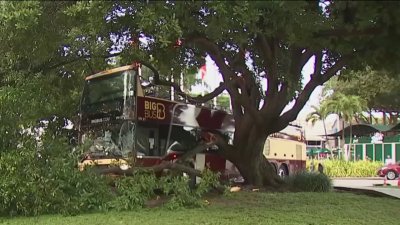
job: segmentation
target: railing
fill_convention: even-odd
[[[400,161],[400,142],[386,142],[382,143],[362,143],[344,144],[344,148],[348,150],[350,149],[349,158],[351,160],[365,160],[380,161],[384,161],[388,156],[392,159],[396,161]]]

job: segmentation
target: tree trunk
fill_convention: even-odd
[[[264,144],[266,140],[266,137],[260,136],[261,132],[256,132],[252,129],[253,132],[249,132],[249,135],[248,135],[237,142],[233,149],[229,150],[236,154],[229,154],[229,152],[225,151],[224,157],[233,163],[237,168],[245,180],[246,184],[259,187],[264,187],[271,188],[275,190],[280,189],[284,183],[282,179],[278,176],[277,172],[272,164],[267,160],[263,154]],[[245,146],[243,147],[237,147],[239,146]]]
[[[325,119],[322,119],[323,125],[325,136],[325,148],[329,148],[331,152],[332,155],[332,150],[327,146],[329,146],[328,141],[327,131],[326,126]]]
[[[350,135],[349,140],[349,146],[348,144],[349,148],[347,153],[347,157],[346,161],[348,161],[350,158],[350,154],[351,152],[353,139],[352,138],[352,122],[350,119],[350,133],[349,131]]]
[[[373,120],[372,109],[370,109],[369,112],[369,123],[372,124],[373,124]]]
[[[283,182],[272,165],[268,161],[261,153],[252,157],[246,158],[238,162],[234,163],[237,167],[247,184],[258,186],[265,186],[274,188],[278,188]]]
[[[386,125],[386,114],[383,110],[382,112],[383,120],[383,125]]]
[[[345,128],[344,120],[342,120],[342,142],[340,147],[343,151],[342,152],[342,159],[345,158],[346,158],[346,149],[344,148],[345,144],[345,133],[344,126]]]
[[[398,112],[390,112],[389,115],[389,123],[390,125],[394,125],[397,124],[398,118]]]

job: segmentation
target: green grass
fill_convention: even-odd
[[[326,193],[261,193],[237,192],[224,197],[211,197],[207,199],[211,204],[205,208],[170,210],[163,208],[155,208],[135,211],[115,212],[85,214],[77,216],[69,216],[53,215],[34,217],[0,218],[0,224],[21,225],[33,224],[50,225],[65,225],[69,224],[80,225],[94,225],[137,224],[141,225],[150,224],[160,225],[195,224],[247,224],[251,225],[262,224],[331,224],[366,224],[371,225],[398,224],[399,220],[400,200],[387,198],[368,197],[368,196],[334,192]]]

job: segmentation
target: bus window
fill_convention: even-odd
[[[144,96],[156,97],[159,98],[170,99],[170,90],[171,88],[167,86],[163,86],[155,85],[154,84],[155,75],[153,70],[152,70],[148,67],[144,65],[141,65],[140,69],[139,82],[143,91]]]
[[[264,155],[267,156],[270,154],[270,141],[271,140],[267,139],[264,146]]]
[[[301,161],[302,157],[302,146],[297,144],[296,147],[296,159],[299,160],[300,159]]]

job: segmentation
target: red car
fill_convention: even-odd
[[[378,170],[378,174],[380,177],[384,177],[386,176],[388,180],[393,180],[397,177],[399,177],[400,173],[400,162],[395,163],[397,164],[392,164],[386,165],[382,167]]]

